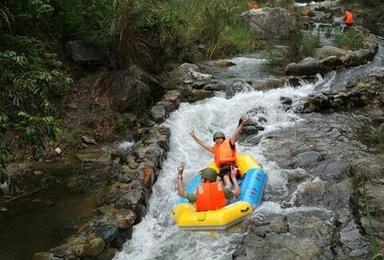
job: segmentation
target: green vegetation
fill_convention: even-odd
[[[364,40],[365,38],[365,34],[361,30],[353,29],[353,28],[349,30],[344,32],[335,34],[334,37],[334,41],[337,46],[341,48],[347,49],[356,50],[361,48]]]
[[[194,46],[203,45],[206,53],[202,53],[207,57],[214,57],[249,49],[252,45],[252,36],[239,19],[239,14],[246,9],[247,1],[241,0],[190,0],[180,1],[176,0],[160,1],[150,0],[146,1],[130,0],[123,0],[116,8],[116,16],[113,23],[113,34],[119,44],[118,49],[118,56],[122,58],[121,63],[125,65],[130,64],[137,64],[156,71],[160,71],[167,62],[179,62],[183,60],[193,60]]]
[[[268,56],[267,61],[267,66],[278,66],[276,65],[284,66],[292,62],[297,62],[301,60],[306,57],[313,56],[315,49],[321,46],[320,41],[319,35],[314,35],[309,33],[305,33],[298,29],[291,31],[288,38],[284,43],[285,43],[287,47],[278,49],[273,45],[267,49]]]
[[[136,0],[20,0],[16,1],[6,0],[0,4],[0,120],[0,164],[4,165],[7,160],[13,159],[10,152],[15,150],[23,154],[32,154],[36,159],[42,156],[45,137],[55,138],[60,130],[58,103],[72,82],[69,71],[74,69],[64,63],[63,47],[68,40],[81,40],[85,42],[108,47],[114,55],[117,68],[125,69],[134,64],[153,72],[161,72],[171,64],[207,57],[219,57],[250,49],[254,43],[252,35],[239,19],[239,14],[247,9],[247,0],[163,0],[159,1],[151,0],[146,1]],[[124,131],[119,122],[115,130],[119,132]]]
[[[363,178],[362,182],[363,190],[363,196],[365,207],[365,212],[368,219],[368,221],[369,231],[368,229],[371,244],[372,260],[379,260],[384,259],[384,255],[380,252],[374,231],[374,228],[370,211],[368,204],[367,191],[367,186],[365,181]]]
[[[377,153],[382,154],[380,153],[384,153],[384,125],[382,125],[377,128],[362,126],[361,130],[359,130],[358,134],[360,139],[363,142],[369,147],[375,149]]]
[[[352,11],[359,10],[359,15],[356,20],[361,23],[364,27],[369,29],[372,33],[379,34],[383,35],[382,27],[382,23],[384,23],[384,5],[383,1],[371,0],[345,0],[344,2],[350,6]]]

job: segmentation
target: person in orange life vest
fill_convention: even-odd
[[[343,20],[345,23],[347,27],[347,28],[353,25],[354,22],[352,13],[351,13],[350,9],[347,9],[344,15]]]
[[[229,175],[233,166],[235,166],[236,152],[236,147],[235,145],[239,134],[243,126],[250,118],[246,116],[242,116],[240,119],[237,127],[229,139],[226,138],[223,132],[219,131],[214,133],[213,138],[214,144],[212,147],[207,144],[199,138],[198,138],[195,133],[193,129],[190,134],[196,142],[208,151],[214,155],[214,159],[215,163],[220,169],[219,176],[224,179],[225,184],[231,187],[231,183],[228,175]]]
[[[200,171],[201,178],[201,182],[195,193],[186,193],[184,187],[183,178],[184,164],[182,163],[177,167],[178,174],[178,178],[177,185],[178,195],[182,197],[187,198],[190,203],[195,203],[196,209],[198,211],[218,210],[226,205],[228,200],[234,198],[240,194],[240,188],[237,181],[236,177],[237,171],[234,167],[231,173],[231,178],[234,184],[234,191],[227,187],[223,187],[223,183],[221,179],[213,169],[209,168],[205,168]]]

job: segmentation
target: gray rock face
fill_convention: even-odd
[[[150,104],[157,100],[162,96],[164,89],[162,85],[154,78],[149,74],[137,68],[130,71],[119,71],[106,73],[100,77],[97,83],[99,90],[99,96],[105,99],[108,104],[115,110],[120,112],[129,111],[142,111],[150,106]]]
[[[338,48],[334,46],[323,46],[323,47],[316,49],[314,57],[317,58],[324,58],[329,56],[333,56],[340,57],[353,52],[344,49]]]
[[[66,49],[70,56],[73,61],[81,63],[94,64],[103,64],[108,62],[109,60],[109,53],[107,49],[102,47],[94,46],[87,44],[80,40],[75,40],[77,41],[70,41],[66,43]]]
[[[338,93],[331,91],[325,91],[315,95],[309,96],[300,102],[296,108],[296,112],[304,113],[325,111],[334,110],[347,107],[358,107],[369,106],[373,108],[381,106],[381,90],[384,79],[384,75],[370,76],[358,82],[352,82],[346,87],[340,89]]]
[[[343,161],[335,161],[331,162],[325,162],[318,166],[316,170],[316,174],[320,179],[325,180],[339,179],[344,173],[347,167],[347,163]]]
[[[285,70],[287,75],[314,75],[321,72],[321,68],[320,64],[318,60],[311,57],[307,57],[298,63],[291,63],[286,66]]]
[[[250,10],[241,14],[242,19],[246,22],[255,33],[259,37],[265,39],[282,38],[287,37],[291,28],[295,25],[296,21],[295,17],[288,10],[281,8],[262,8]]]
[[[321,159],[321,156],[319,152],[315,151],[311,151],[307,152],[304,152],[299,154],[292,159],[292,163],[291,165],[295,167],[300,167],[302,168],[311,167]]]
[[[338,69],[341,67],[346,67],[357,66],[365,63],[372,59],[377,51],[378,47],[377,41],[371,36],[367,36],[363,43],[363,48],[358,50],[353,51],[349,50],[345,50],[332,46],[324,46],[321,48],[317,49],[314,56],[316,58],[308,57],[304,59],[298,63],[291,63],[286,66],[285,71],[287,75],[314,75],[318,73],[324,73],[329,71]]]
[[[203,73],[200,72],[200,68],[197,65],[188,63],[184,63],[176,68],[170,72],[169,76],[169,80],[167,84],[167,89],[183,89],[193,87],[202,89],[205,85],[209,83],[212,78],[212,75]]]
[[[246,235],[242,239],[238,247],[233,254],[233,259],[329,259],[333,258],[332,248],[333,246],[333,235],[335,228],[332,224],[334,215],[318,210],[311,210],[313,211],[289,213],[276,215],[257,216],[244,223]]]

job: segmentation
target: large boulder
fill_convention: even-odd
[[[205,85],[211,81],[213,75],[202,73],[201,74],[200,69],[197,65],[189,63],[184,63],[173,70],[169,74],[169,79],[166,85],[168,89],[180,89],[191,88],[202,89]]]
[[[148,73],[136,67],[132,67],[129,71],[123,71],[107,72],[100,76],[96,83],[96,88],[98,90],[96,99],[104,105],[111,107],[118,112],[131,111],[141,112],[146,109],[157,100],[159,100],[163,93],[164,89],[162,85],[153,77]]]
[[[333,46],[324,46],[320,48],[317,48],[315,52],[314,57],[319,58],[324,58],[329,56],[333,56],[340,57],[348,54],[352,52],[353,51],[343,49]]]
[[[248,11],[241,14],[242,19],[249,24],[250,28],[261,38],[265,39],[282,38],[287,37],[291,28],[296,24],[296,20],[293,14],[291,14],[288,10],[281,8],[262,8],[258,9],[253,9]]]
[[[285,71],[287,75],[315,75],[318,73],[322,72],[322,68],[320,63],[318,60],[311,57],[307,57],[299,62],[300,63],[291,63],[286,66]]]

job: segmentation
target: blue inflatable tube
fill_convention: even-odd
[[[240,188],[240,196],[235,200],[230,202],[241,201],[246,201],[250,203],[254,207],[258,207],[261,203],[263,193],[267,180],[267,175],[262,168],[253,168],[248,170],[243,179],[238,180]],[[194,193],[197,189],[201,181],[200,175],[196,175],[187,185],[185,189],[187,193]],[[185,198],[179,198],[176,204],[183,203],[188,203],[188,200]]]
[[[267,180],[267,175],[263,169],[261,168],[253,168],[248,170],[241,184],[241,191],[240,195],[238,199],[240,201],[246,201],[248,202],[255,207],[258,207],[261,203],[263,193]]]

